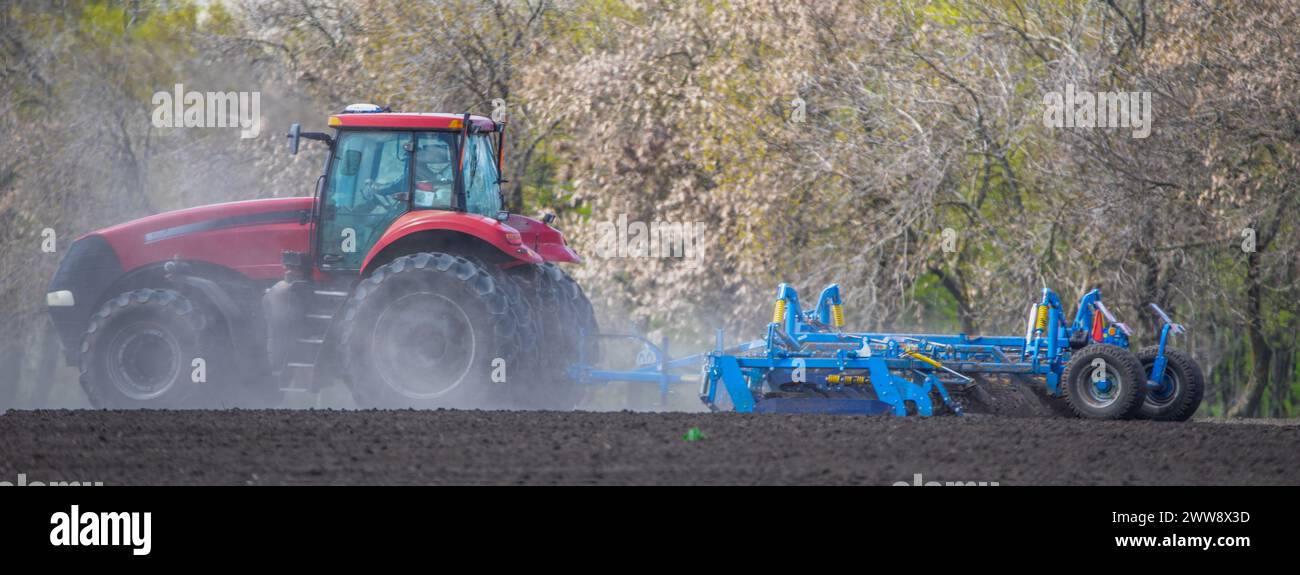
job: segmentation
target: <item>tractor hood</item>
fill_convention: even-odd
[[[269,283],[283,277],[282,251],[307,251],[310,227],[305,223],[313,202],[311,197],[232,202],[173,211],[138,219],[85,234],[69,246],[47,290],[47,305],[64,347],[65,357],[70,365],[77,365],[80,339],[88,318],[110,295],[122,291],[114,288],[138,273],[144,273],[174,259],[223,267],[255,280]]]
[[[282,251],[307,251],[309,244],[309,215],[314,199],[310,197],[293,197],[229,202],[167,212],[142,218],[102,229],[82,237],[97,236],[106,240],[121,261],[122,268],[128,271],[153,263],[174,259],[205,262],[230,268],[254,279],[277,279],[283,274],[281,255]]]

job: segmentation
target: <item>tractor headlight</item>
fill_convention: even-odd
[[[73,307],[76,303],[72,292],[68,290],[61,290],[47,293],[47,306],[52,307]]]

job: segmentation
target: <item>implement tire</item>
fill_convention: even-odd
[[[1187,354],[1177,350],[1165,349],[1166,365],[1161,388],[1149,389],[1141,408],[1141,416],[1147,419],[1163,421],[1186,421],[1196,412],[1203,398],[1205,386],[1204,376],[1198,364]],[[1159,349],[1157,345],[1142,349],[1136,356],[1142,365],[1144,374],[1149,376]]]
[[[1064,380],[1071,409],[1080,417],[1094,419],[1130,419],[1138,416],[1145,396],[1145,373],[1138,359],[1127,349],[1107,344],[1092,344],[1073,353],[1064,373]]]

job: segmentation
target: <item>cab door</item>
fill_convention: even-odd
[[[370,249],[392,222],[409,209],[410,185],[410,160],[414,134],[410,132],[350,130],[341,132],[335,145],[321,200],[321,215],[317,238],[318,264],[323,271],[359,270]]]

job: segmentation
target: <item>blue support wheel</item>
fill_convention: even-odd
[[[1196,412],[1203,398],[1205,385],[1204,376],[1198,364],[1187,354],[1178,350],[1166,349],[1164,353],[1166,362],[1161,381],[1148,386],[1147,393],[1140,410],[1140,417],[1148,419],[1166,421],[1186,421]],[[1142,350],[1136,355],[1143,368],[1143,374],[1149,378],[1159,352],[1159,346],[1151,346]]]

